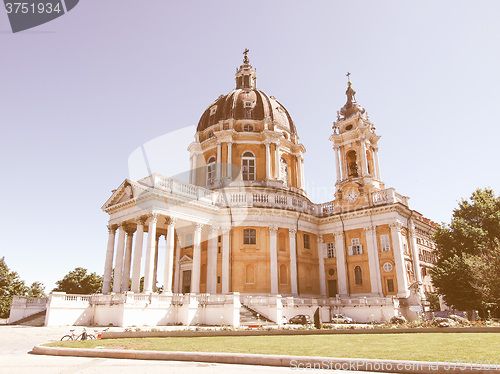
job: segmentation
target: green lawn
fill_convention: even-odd
[[[493,363],[496,359],[500,365],[500,333],[414,333],[410,334],[357,334],[269,336],[221,337],[202,337],[186,338],[182,337],[164,338],[141,338],[96,340],[80,342],[58,342],[46,344],[49,346],[83,348],[105,347],[112,349],[125,349],[169,351],[221,352],[310,356],[384,359],[428,361],[462,360],[475,362],[488,360]]]

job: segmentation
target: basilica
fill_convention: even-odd
[[[336,172],[335,196],[332,201],[316,204],[310,201],[304,187],[304,155],[306,148],[299,140],[299,131],[286,108],[275,98],[257,88],[257,75],[245,51],[243,63],[236,71],[236,88],[212,102],[201,115],[192,143],[186,144],[190,159],[189,182],[154,173],[139,180],[124,179],[102,208],[109,216],[109,233],[105,256],[103,294],[84,296],[53,294],[49,300],[46,324],[51,326],[61,320],[102,325],[220,324],[239,325],[242,310],[248,310],[278,324],[297,314],[312,314],[319,307],[323,323],[329,321],[333,313],[343,313],[359,321],[386,321],[398,314],[414,320],[426,307],[426,293],[434,291],[428,270],[432,265],[434,244],[430,238],[437,225],[409,207],[409,198],[384,185],[378,157],[378,135],[364,108],[357,103],[351,81],[347,82],[346,103],[338,112],[331,134]],[[163,261],[158,261],[160,248],[164,248]]]

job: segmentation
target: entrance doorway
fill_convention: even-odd
[[[328,280],[328,297],[336,297],[337,292],[338,294],[337,285],[337,280]]]
[[[186,270],[181,274],[183,274],[182,279],[182,293],[186,294],[190,293],[191,281],[191,270]]]

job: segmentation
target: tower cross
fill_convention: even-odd
[[[243,53],[245,56],[246,57],[249,52],[249,49],[245,49]]]
[[[351,73],[349,71],[346,75],[348,78],[348,82],[350,82],[350,77]]]

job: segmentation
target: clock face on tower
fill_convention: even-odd
[[[348,202],[352,203],[356,201],[358,197],[357,191],[351,190],[345,194],[345,198]]]

